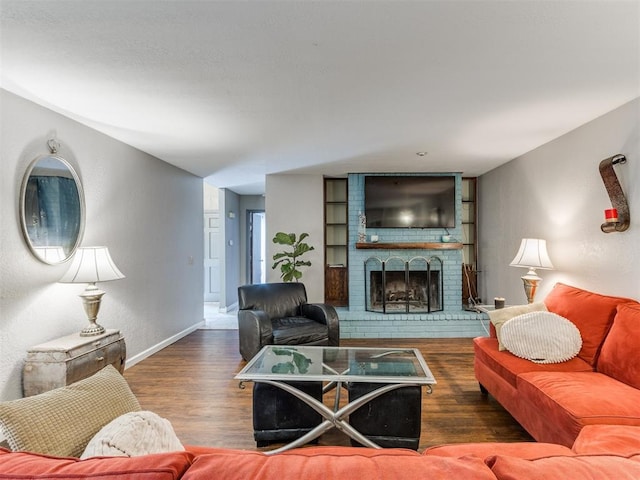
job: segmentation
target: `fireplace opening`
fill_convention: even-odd
[[[443,293],[442,260],[437,257],[416,257],[408,261],[401,260],[393,257],[385,261],[372,257],[365,262],[365,285],[366,311],[389,313],[425,313],[443,310]]]

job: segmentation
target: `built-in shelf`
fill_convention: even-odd
[[[335,306],[348,306],[348,197],[348,178],[324,178],[324,242],[325,264],[325,303]]]
[[[367,242],[365,243],[356,243],[355,245],[357,249],[415,249],[438,250],[459,250],[463,248],[463,244],[455,242],[442,243],[438,242],[395,242],[391,243],[373,242]]]

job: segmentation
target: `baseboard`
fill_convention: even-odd
[[[220,313],[227,313],[231,311],[236,311],[238,308],[238,303],[237,301],[232,304],[228,306],[224,307],[220,307],[219,310]]]
[[[202,321],[170,337],[144,351],[126,360],[125,369],[131,367],[177,341],[205,325],[204,318]]]

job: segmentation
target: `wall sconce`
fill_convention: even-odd
[[[630,220],[630,214],[627,200],[621,187],[613,166],[617,164],[622,164],[626,163],[626,156],[619,154],[603,160],[599,163],[599,170],[612,204],[613,208],[605,210],[605,222],[601,225],[601,229],[604,233],[619,232],[625,231],[629,228]]]
[[[533,303],[535,296],[538,284],[542,279],[536,273],[536,269],[553,269],[554,267],[548,255],[546,247],[546,240],[538,239],[524,238],[521,242],[520,247],[515,257],[509,265],[529,269],[526,275],[522,277],[526,296],[529,303]]]
[[[90,324],[80,332],[80,336],[92,336],[101,334],[105,332],[105,328],[96,323],[102,296],[106,293],[95,286],[96,282],[110,281],[125,278],[113,262],[107,247],[83,247],[78,249],[68,270],[58,282],[65,283],[88,283],[85,291],[79,295],[82,299],[84,308]]]

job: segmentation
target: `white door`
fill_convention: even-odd
[[[214,213],[204,213],[204,245],[205,249],[204,256],[204,273],[205,277],[204,282],[205,286],[204,297],[205,302],[220,302],[221,281],[220,277],[221,249],[221,240],[220,217],[219,211]]]

